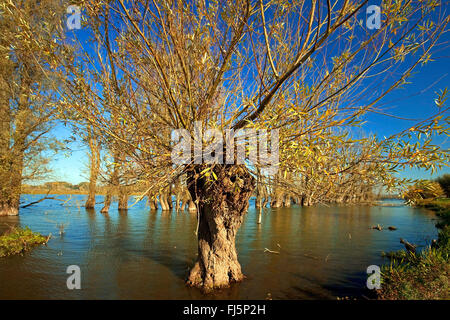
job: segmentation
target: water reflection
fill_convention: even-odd
[[[343,295],[359,295],[364,293],[367,266],[374,264],[383,264],[380,252],[401,249],[400,237],[423,246],[429,243],[436,235],[434,215],[426,211],[404,207],[325,207],[264,209],[258,225],[258,212],[251,207],[237,236],[237,247],[243,270],[247,277],[245,281],[210,296],[203,296],[198,290],[186,287],[183,281],[196,258],[197,246],[195,233],[196,225],[196,213],[168,211],[151,211],[141,202],[128,211],[117,212],[117,207],[112,206],[109,215],[99,213],[101,205],[93,210],[78,209],[76,202],[83,202],[83,196],[76,196],[67,209],[51,202],[43,203],[22,211],[19,217],[0,217],[0,230],[4,231],[11,226],[27,226],[44,234],[52,233],[54,237],[47,246],[40,247],[25,255],[0,259],[0,299],[24,298],[33,299],[99,299],[264,299],[269,292],[274,299],[331,299]],[[66,285],[66,267],[73,264],[79,265],[82,273],[82,290],[67,290]],[[395,232],[371,230],[371,226],[378,224],[385,226],[394,225],[399,229]],[[67,223],[64,235],[60,237],[55,223]],[[265,248],[279,253],[264,252]]]

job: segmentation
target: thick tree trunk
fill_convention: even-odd
[[[108,214],[112,199],[111,191],[109,190],[108,189],[106,196],[105,195],[104,205],[100,211],[101,213]]]
[[[88,137],[90,152],[90,169],[89,190],[88,197],[84,207],[87,209],[92,209],[95,207],[95,203],[96,187],[99,170],[100,162],[100,153],[98,143],[91,128],[88,128],[89,132],[88,133]]]
[[[8,175],[4,177],[4,181],[1,182],[2,191],[1,189],[0,208],[0,216],[18,215],[19,211],[21,191],[22,182],[23,178],[22,174],[24,163],[24,139],[20,138],[15,141],[14,147],[10,149],[11,155],[8,167]],[[15,134],[20,137],[24,136],[19,133]]]
[[[195,204],[192,200],[189,200],[188,203],[188,211],[191,212],[196,212],[197,210],[197,208]]]
[[[184,186],[184,189],[182,193],[182,205],[181,209],[184,210],[186,210],[186,206],[189,212],[196,212],[197,210],[197,208],[195,204],[192,200],[192,198],[186,186]]]
[[[23,158],[24,157],[17,159],[11,169],[9,181],[10,183],[7,190],[3,190],[2,195],[2,199],[0,199],[0,216],[5,216],[18,215],[19,213],[20,200],[22,180]]]
[[[121,186],[119,187],[118,206],[118,210],[128,210],[128,200],[129,196],[128,195],[127,189],[125,186]]]
[[[176,212],[181,211],[182,209],[183,202],[182,201],[182,195],[180,191],[179,193],[178,189],[175,194],[175,206]]]
[[[200,288],[206,293],[218,288],[227,287],[232,283],[243,280],[244,276],[237,258],[237,254],[235,246],[235,237],[249,205],[249,199],[255,186],[255,181],[244,166],[232,165],[218,165],[211,167],[218,179],[213,179],[212,175],[203,178],[200,173],[207,167],[203,165],[195,165],[188,174],[188,186],[193,200],[198,203],[198,255],[196,263],[191,270],[187,280],[188,285]]]
[[[108,187],[106,197],[105,195],[104,205],[100,212],[106,214],[110,211],[109,210],[112,200],[113,193],[116,193],[119,186],[119,176],[118,168],[119,158],[116,154],[114,157],[114,162],[115,160],[113,167],[110,177],[110,182]]]
[[[0,77],[0,216],[13,215],[18,215],[18,208],[11,203],[11,190],[10,186],[11,178],[10,174],[13,161],[10,150],[11,138],[11,125],[12,121],[11,116],[10,100],[9,85],[7,80],[9,76],[7,77]],[[5,76],[8,69],[11,76],[13,68],[9,67],[11,61],[7,59],[2,59],[0,63]]]
[[[288,194],[286,194],[284,200],[284,207],[290,207],[291,205],[291,196]]]
[[[158,208],[158,203],[156,197],[150,196],[148,196],[148,203],[150,207],[150,210],[157,210]]]
[[[159,196],[159,200],[161,207],[162,210],[165,211],[169,211],[170,209],[169,203],[167,198],[167,194],[164,190],[163,192],[161,192]]]
[[[273,195],[273,197],[271,203],[271,207],[274,208],[279,208],[283,206],[283,193],[280,191],[278,190],[277,189]]]
[[[284,202],[284,192],[279,185],[280,183],[281,178],[280,177],[281,173],[278,173],[279,176],[275,176],[272,187],[271,200],[270,206],[273,208],[278,208],[283,206]]]
[[[264,199],[263,200],[262,204],[262,208],[265,208],[267,206],[269,199],[269,197],[267,193],[266,194],[266,195]]]
[[[1,201],[3,202],[0,202],[0,216],[12,216],[17,215],[19,214],[18,205],[14,205],[10,203]]]

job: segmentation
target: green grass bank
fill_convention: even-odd
[[[437,242],[420,252],[413,253],[402,250],[398,252],[386,254],[392,258],[390,264],[382,267],[382,281],[381,288],[377,293],[379,299],[400,300],[429,300],[442,299],[446,300],[450,299],[450,283],[449,279],[450,265],[449,261],[450,245],[450,198],[443,199],[427,199],[419,201],[416,206],[426,208],[435,211],[440,221],[435,225],[439,230]]]

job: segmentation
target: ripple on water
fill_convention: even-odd
[[[196,225],[196,215],[188,212],[150,212],[142,201],[126,212],[117,213],[117,205],[112,205],[109,215],[100,214],[101,203],[94,211],[86,211],[79,205],[84,202],[84,196],[73,196],[68,207],[62,207],[59,202],[46,201],[22,210],[19,217],[0,217],[0,232],[14,225],[28,226],[35,231],[54,235],[46,247],[40,247],[25,255],[0,259],[0,298],[57,299],[85,298],[126,299],[263,299],[270,293],[274,299],[333,299],[337,296],[362,294],[365,290],[366,268],[371,264],[380,265],[384,262],[380,252],[401,249],[400,237],[423,246],[428,245],[437,234],[434,214],[428,211],[401,206],[384,206],[326,207],[263,209],[261,223],[257,224],[258,214],[252,205],[238,233],[236,243],[242,268],[247,277],[245,281],[210,296],[204,296],[196,290],[185,286],[184,281],[189,267],[195,261],[197,250],[195,233]],[[66,285],[66,267],[73,264],[79,265],[82,273],[82,290],[67,290]],[[397,231],[377,231],[369,228],[377,223],[385,227],[392,225],[398,227]],[[39,199],[39,195],[26,195],[24,202]],[[60,224],[64,224],[64,233],[61,237],[58,233]],[[280,254],[263,252],[267,248]],[[98,202],[104,201],[98,195]]]

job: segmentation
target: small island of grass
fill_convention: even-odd
[[[13,228],[9,230],[0,236],[0,257],[4,257],[12,255],[21,254],[32,249],[34,247],[38,245],[45,244],[49,241],[50,236],[46,237],[37,232],[34,232],[27,227],[25,228]]]

